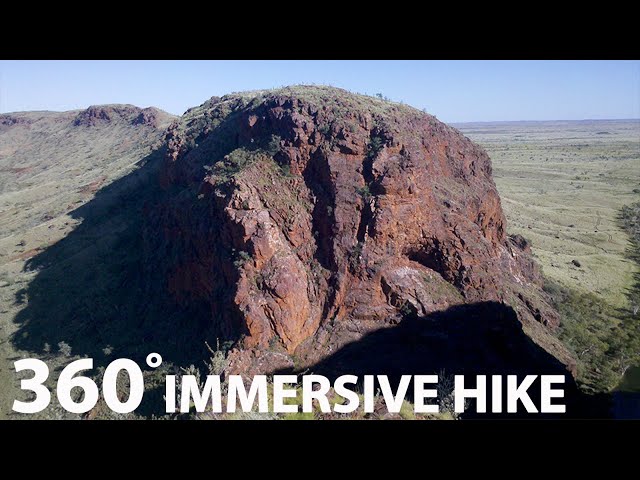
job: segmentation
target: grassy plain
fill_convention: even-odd
[[[624,292],[631,282],[636,266],[623,255],[630,239],[616,221],[622,207],[640,199],[640,121],[587,121],[583,122],[520,122],[456,125],[464,134],[484,147],[492,158],[495,179],[508,221],[508,232],[521,234],[532,241],[535,255],[539,260],[547,277],[578,290],[595,293],[614,306],[625,308],[628,302]],[[576,259],[580,266],[573,264]]]
[[[625,361],[628,354],[619,350],[627,340],[628,331],[612,330],[622,323],[640,321],[633,313],[634,305],[640,303],[631,289],[639,267],[629,256],[630,238],[620,222],[621,207],[640,201],[640,120],[619,121],[542,122],[509,122],[464,124],[456,125],[464,134],[484,147],[493,160],[494,176],[508,222],[508,233],[520,233],[532,242],[534,255],[538,259],[551,291],[560,295],[554,295],[563,318],[561,336],[578,358],[581,379],[597,389],[608,389],[616,380],[616,375],[628,365]]]

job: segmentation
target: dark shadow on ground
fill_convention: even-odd
[[[511,307],[495,302],[483,302],[455,307],[420,318],[407,318],[397,326],[375,331],[364,336],[361,340],[348,344],[329,357],[309,369],[310,373],[321,374],[333,379],[343,374],[362,375],[387,375],[395,389],[401,375],[431,374],[464,375],[470,382],[470,387],[475,387],[475,375],[518,375],[519,382],[526,374],[563,374],[566,380],[565,389],[567,413],[556,416],[562,418],[589,417],[606,417],[609,406],[606,398],[587,397],[579,392],[572,377],[557,359],[533,342],[524,332],[515,312]],[[539,381],[535,382],[529,391],[534,404],[540,406]],[[488,418],[490,414],[465,414],[466,418]],[[535,413],[532,418],[549,417]],[[512,414],[500,416],[512,418]]]
[[[174,238],[167,240],[166,226],[158,220],[163,207],[172,206],[180,217],[184,209],[204,209],[203,216],[212,214],[205,202],[196,202],[198,182],[175,182],[166,188],[160,188],[159,175],[166,151],[164,146],[140,161],[137,169],[96,192],[95,197],[69,214],[83,222],[67,236],[28,261],[25,269],[38,271],[34,280],[16,295],[16,303],[28,303],[16,318],[19,328],[12,340],[18,349],[35,352],[57,351],[60,341],[71,346],[71,353],[93,357],[97,366],[123,356],[143,363],[147,353],[154,352],[179,365],[201,364],[208,353],[205,342],[215,345],[217,340],[226,347],[238,339],[242,332],[223,329],[224,322],[212,321],[212,304],[204,299],[191,299],[181,305],[176,304],[167,293],[168,273],[193,245]],[[243,111],[237,111],[202,127],[210,132],[188,140],[200,146],[189,152],[191,169],[186,175],[201,180],[206,173],[204,168],[240,146],[255,150],[266,146],[238,136]],[[219,303],[224,306],[231,291],[223,281]],[[214,222],[194,226],[196,236],[206,229],[218,229]],[[216,252],[232,263],[231,252]],[[230,175],[225,169],[241,168],[237,165],[227,165],[223,170]],[[208,241],[216,236],[205,230]]]
[[[204,340],[211,340],[207,333],[208,318],[201,305],[193,305],[186,309],[178,309],[163,295],[163,282],[148,272],[155,267],[144,264],[143,226],[144,209],[154,205],[160,195],[168,195],[159,188],[158,173],[165,152],[159,149],[138,163],[138,169],[98,191],[93,199],[70,213],[73,218],[82,219],[82,223],[67,236],[28,261],[25,269],[39,271],[27,287],[16,294],[16,303],[29,302],[16,318],[19,328],[12,340],[18,349],[44,354],[48,348],[57,352],[59,341],[70,345],[72,354],[93,357],[97,367],[119,357],[131,358],[143,364],[147,353],[158,352],[166,359],[182,365],[201,361],[205,356]]]

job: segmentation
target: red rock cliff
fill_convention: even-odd
[[[161,182],[171,196],[151,213],[147,246],[150,257],[165,259],[168,290],[179,303],[204,302],[221,337],[242,338],[242,349],[235,353],[238,369],[266,370],[279,362],[264,359],[275,352],[287,363],[287,354],[295,354],[301,364],[312,362],[371,330],[398,323],[405,315],[420,316],[458,304],[493,300],[512,305],[522,323],[541,333],[558,325],[558,317],[541,292],[539,275],[525,239],[507,237],[504,215],[493,179],[490,159],[482,148],[434,117],[409,107],[326,87],[291,87],[272,92],[231,95],[211,100],[185,114],[167,133],[167,156]]]

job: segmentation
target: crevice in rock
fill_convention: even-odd
[[[333,251],[333,226],[335,222],[334,210],[335,206],[335,194],[330,175],[330,171],[327,156],[319,149],[312,153],[303,173],[303,177],[307,186],[314,195],[314,205],[312,213],[312,224],[317,246],[314,256],[324,269],[335,270],[335,261]]]
[[[326,322],[332,320],[330,317],[331,312],[335,304],[338,291],[339,287],[338,277],[334,274],[327,282],[328,291],[324,303],[322,311],[322,322]]]
[[[433,239],[431,243],[419,246],[408,250],[405,254],[408,259],[416,262],[438,273],[449,283],[456,287],[453,276],[452,275],[446,264],[444,255],[440,248],[440,243],[437,239]]]
[[[364,204],[362,208],[359,225],[357,233],[357,239],[359,243],[364,243],[365,237],[366,237],[369,223],[373,219],[372,210],[368,200],[364,200]]]
[[[384,147],[384,141],[381,136],[372,133],[367,148],[367,153],[362,164],[362,174],[365,184],[363,188],[359,190],[363,205],[357,235],[358,242],[363,243],[368,233],[369,226],[373,218],[373,201],[375,193],[374,177],[373,172],[373,164],[375,159],[379,153]]]

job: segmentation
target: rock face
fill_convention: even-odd
[[[144,125],[156,128],[166,121],[170,116],[158,109],[151,107],[142,109],[131,105],[101,105],[99,106],[92,106],[87,109],[80,112],[74,120],[74,125],[79,126],[94,127],[100,125],[104,125],[118,121],[124,121],[132,125]]]
[[[521,237],[509,238],[488,155],[463,135],[429,115],[406,106],[326,87],[291,87],[271,92],[233,95],[213,99],[187,113],[167,130],[167,151],[161,181],[168,197],[148,212],[145,241],[150,271],[162,270],[169,292],[179,304],[201,304],[220,338],[240,339],[242,348],[232,353],[232,369],[262,371],[289,363],[293,354],[298,366],[312,363],[368,332],[399,323],[404,317],[418,318],[462,304],[493,301],[511,305],[523,324],[541,333],[558,326],[558,315],[548,304],[527,242]]]

